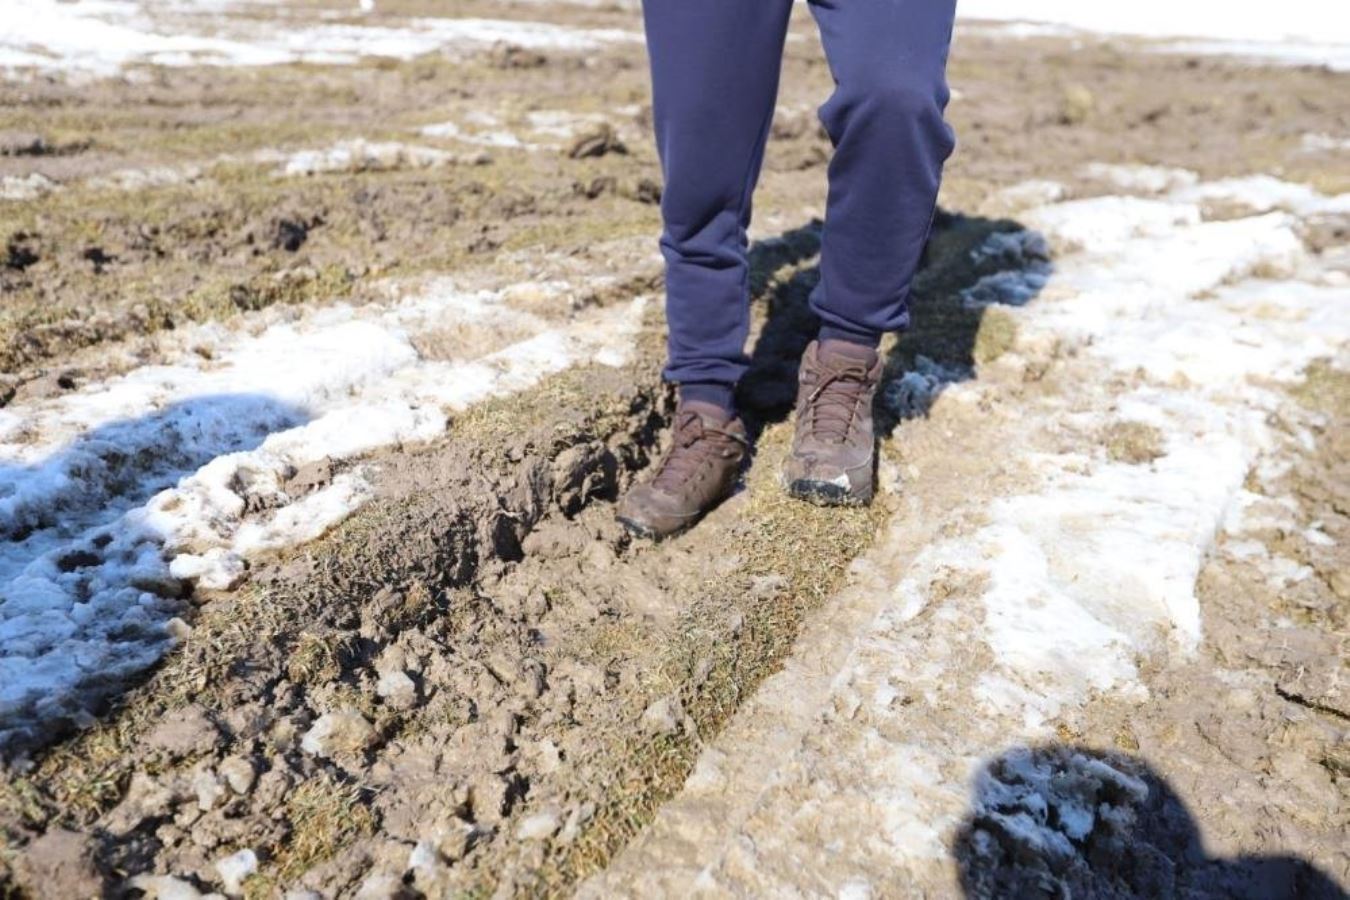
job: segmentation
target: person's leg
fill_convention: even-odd
[[[952,134],[942,118],[948,94],[944,75],[956,0],[810,0],[837,89],[819,112],[834,145],[821,260],[821,279],[810,300],[822,323],[818,340],[808,347],[800,368],[794,440],[782,473],[790,494],[828,505],[869,503],[873,495],[876,452],[871,409],[883,366],[876,349],[882,333],[907,326],[909,289],[930,229],[943,163],[953,148]]]
[[[821,339],[842,339],[876,347],[882,332],[901,330],[908,325],[908,294],[933,218],[943,164],[954,147],[953,135],[942,116],[949,96],[945,74],[956,0],[810,0],[837,89],[818,113],[836,149],[828,170],[830,183],[821,259],[821,280],[811,299],[812,310],[822,319]]]
[[[682,398],[713,403],[730,410],[732,389],[749,364],[743,348],[748,332],[748,268],[746,238],[754,189],[775,104],[791,0],[644,0],[643,6],[653,85],[653,116],[664,177],[662,251],[667,263],[668,362],[664,373],[667,380],[680,384]]]

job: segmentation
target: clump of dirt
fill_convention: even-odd
[[[1155,427],[1144,422],[1132,421],[1118,421],[1112,423],[1104,429],[1101,440],[1106,449],[1108,458],[1113,461],[1134,464],[1145,464],[1153,462],[1164,454],[1162,433]]]

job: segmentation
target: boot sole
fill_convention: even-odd
[[[859,507],[869,505],[872,495],[861,496],[836,483],[806,479],[798,479],[789,483],[788,490],[791,497],[821,506],[838,507]]]
[[[699,520],[694,520],[671,532],[660,532],[637,520],[622,516],[616,516],[617,521],[621,524],[628,533],[638,538],[658,543],[664,540],[672,538],[684,533],[692,528]]]

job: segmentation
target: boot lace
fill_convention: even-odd
[[[729,457],[743,441],[740,437],[717,427],[705,425],[701,416],[694,412],[681,412],[677,417],[673,445],[660,464],[652,482],[653,486],[662,490],[675,490],[692,478],[706,461],[716,456]]]
[[[811,429],[814,436],[831,443],[842,443],[848,440],[857,420],[858,407],[866,394],[869,372],[866,366],[860,363],[827,368],[823,377],[808,396],[807,403]]]

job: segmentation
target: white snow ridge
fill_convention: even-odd
[[[253,334],[207,325],[181,337],[173,360],[89,385],[52,399],[0,409],[0,750],[35,730],[64,721],[85,722],[90,706],[160,658],[172,642],[167,626],[192,586],[218,590],[236,585],[252,556],[314,539],[367,500],[369,486],[362,468],[340,464],[383,446],[432,438],[445,430],[447,413],[493,395],[518,390],[579,361],[623,362],[644,302],[591,312],[562,327],[505,305],[502,293],[461,293],[449,282],[435,282],[421,293],[392,303],[358,308],[335,306],[281,322],[284,311],[270,311]],[[445,360],[422,359],[413,343],[419,334],[469,323],[521,338],[487,355]],[[294,478],[297,472],[333,461],[343,470],[329,478]]]

